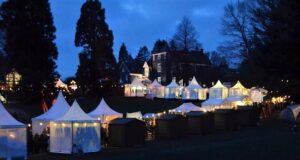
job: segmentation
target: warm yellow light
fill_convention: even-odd
[[[62,126],[65,126],[64,122],[63,124],[62,122]]]
[[[11,133],[10,135],[9,133],[9,136],[10,138],[15,139],[15,135]]]
[[[79,124],[77,123],[73,124],[77,127]]]
[[[31,124],[28,124],[28,127],[31,127]]]
[[[55,124],[54,122],[54,126],[57,126],[56,122]]]
[[[95,127],[96,125],[97,127],[97,123],[93,123]]]

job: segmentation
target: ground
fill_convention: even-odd
[[[142,159],[146,160],[163,159],[165,160],[170,159],[203,159],[207,160],[214,159],[242,160],[249,159],[261,160],[262,159],[285,160],[300,159],[299,147],[300,145],[300,133],[293,134],[291,130],[291,124],[285,123],[275,120],[262,120],[262,126],[256,127],[243,127],[236,131],[216,131],[215,133],[207,135],[191,135],[187,137],[176,140],[171,140],[151,141],[142,146],[125,148],[112,148],[104,149],[100,152],[75,157],[73,156],[46,153],[38,155],[30,156],[30,159],[35,160],[62,160],[66,159],[71,160],[89,160],[106,159],[127,160]]]

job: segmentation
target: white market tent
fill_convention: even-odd
[[[141,112],[142,111],[136,111],[138,112],[126,113],[126,118],[132,118],[141,119],[143,116]]]
[[[97,152],[101,150],[100,133],[100,123],[98,120],[91,117],[84,112],[80,107],[76,100],[75,100],[73,104],[69,110],[61,117],[55,120],[50,122],[50,152],[54,153],[58,153],[71,154],[74,148],[80,148],[84,153],[93,152]]]
[[[187,100],[205,100],[206,98],[206,89],[201,87],[198,83],[195,77],[194,76],[192,80],[187,87],[185,87],[182,95],[182,99]]]
[[[20,158],[27,159],[27,133],[26,129],[27,129],[26,125],[23,124],[18,121],[13,117],[10,114],[4,107],[0,101],[0,159],[5,159]]]
[[[247,96],[230,96],[225,99],[230,102],[233,107],[242,106],[248,106],[253,104],[253,101]]]
[[[170,112],[174,112],[179,113],[177,112],[182,113],[186,113],[192,111],[201,111],[201,108],[197,106],[192,103],[184,103],[178,107],[174,109],[170,110]]]
[[[51,120],[54,120],[61,117],[68,111],[70,107],[63,95],[62,91],[60,91],[55,102],[51,108],[45,113],[37,117],[33,118],[32,119],[32,133],[33,135],[37,134],[41,134],[44,130],[46,128],[47,128],[50,123]]]
[[[292,105],[287,107],[283,110],[280,112],[279,117],[280,120],[289,121],[293,122],[297,121],[297,117],[299,116],[300,110],[300,104],[295,104],[297,105]]]
[[[225,99],[209,99],[207,100],[203,102],[202,101],[201,107],[203,110],[208,111],[213,111],[215,109],[221,109],[232,108],[231,103]]]
[[[224,99],[228,97],[228,88],[221,83],[219,79],[216,84],[212,87],[209,90],[209,98],[212,99]]]
[[[234,86],[229,89],[229,95],[230,97],[239,96],[248,96],[249,94],[249,89],[245,88],[240,82],[241,81],[237,81],[237,82]]]
[[[88,115],[97,119],[100,120],[101,123],[107,123],[116,118],[122,118],[123,114],[115,111],[109,107],[107,103],[105,101],[103,97],[101,101],[98,105],[94,110],[89,113],[88,114]]]
[[[165,98],[167,99],[171,99],[180,98],[181,87],[177,84],[175,79],[173,79],[171,83],[165,87]]]
[[[143,119],[152,119],[160,117],[159,116],[159,114],[157,113],[147,113],[143,115],[142,118]]]
[[[259,103],[263,102],[263,98],[267,95],[268,91],[262,88],[258,88],[252,87],[254,88],[251,88],[249,95],[253,102],[255,102]]]
[[[153,97],[162,98],[164,98],[164,93],[165,87],[163,86],[155,79],[147,88],[148,88],[148,94],[153,95]]]
[[[125,86],[124,95],[126,97],[144,97],[144,93],[146,90],[146,86],[142,84],[142,82],[137,78],[135,78],[132,82],[131,84]]]

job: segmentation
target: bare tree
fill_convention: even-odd
[[[174,41],[177,49],[180,50],[194,50],[198,47],[199,49],[200,45],[197,39],[198,39],[198,34],[194,26],[189,18],[185,17],[184,17],[181,22],[177,27],[177,30],[173,38]]]
[[[222,25],[221,32],[226,38],[222,45],[218,48],[220,52],[227,54],[231,58],[233,57],[243,59],[248,58],[251,53],[251,49],[253,44],[251,39],[253,38],[253,28],[251,24],[251,20],[250,7],[251,6],[250,1],[246,0],[244,1],[239,1],[235,3],[229,3],[224,9],[224,15],[222,19]]]

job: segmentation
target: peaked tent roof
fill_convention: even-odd
[[[204,88],[200,86],[195,77],[194,76],[192,80],[187,87],[184,89],[191,89],[189,90],[196,89],[202,89]]]
[[[148,86],[151,87],[163,87],[156,79]]]
[[[140,80],[138,80],[135,76],[135,78],[129,86],[132,87],[145,87]]]
[[[181,87],[176,83],[177,82],[173,79],[171,83],[165,87],[169,88],[172,88]]]
[[[232,87],[230,88],[246,88],[239,82],[241,81],[237,81],[237,83]]]
[[[147,62],[145,61],[143,65],[143,68],[149,68],[149,66]]]
[[[228,88],[222,84],[220,80],[218,80],[216,84],[210,88]]]
[[[103,97],[101,101],[98,105],[94,110],[87,114],[90,116],[95,117],[103,116],[114,115],[124,115],[121,113],[117,112],[110,108],[106,102],[105,101]]]
[[[205,105],[211,106],[220,105],[224,103],[225,101],[225,99],[207,99],[206,101],[202,102],[201,106],[202,104],[202,106]]]
[[[6,110],[1,102],[0,103],[0,129],[3,128],[21,128],[26,127],[25,124],[22,123],[18,121]]]
[[[196,111],[200,111],[201,109],[201,108],[197,106],[192,103],[183,103],[183,104],[176,108],[171,110],[172,111],[179,112],[183,112]]]
[[[50,109],[45,113],[37,117],[31,119],[34,120],[54,120],[63,116],[70,108],[69,104],[68,104],[63,95],[62,91],[60,91],[57,97],[56,101]]]
[[[55,121],[62,122],[70,122],[74,121],[91,122],[97,122],[97,120],[96,119],[91,117],[82,110],[76,100],[75,100],[72,105],[70,109],[61,117],[55,120]]]

